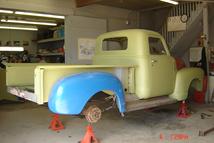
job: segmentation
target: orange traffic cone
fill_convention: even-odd
[[[187,118],[191,115],[189,114],[188,114],[186,102],[184,101],[182,101],[179,108],[177,115],[178,118]]]
[[[49,128],[50,129],[54,131],[58,131],[64,129],[64,127],[62,123],[59,118],[59,115],[55,114],[54,113],[53,118],[50,123]]]
[[[98,139],[96,138],[91,125],[88,125],[86,129],[86,133],[83,139],[80,143],[99,143]]]

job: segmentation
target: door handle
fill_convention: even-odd
[[[156,63],[158,61],[154,59],[151,60],[152,63]]]

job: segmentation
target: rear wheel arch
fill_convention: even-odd
[[[115,103],[116,103],[118,109],[120,110],[120,106],[119,108],[120,105],[118,105],[118,100],[122,100],[120,98],[116,93],[117,92],[115,92],[111,90],[101,90],[99,91],[98,91],[90,96],[90,97],[86,102],[86,103],[83,108],[82,111],[82,113],[84,109],[92,102],[96,103],[94,104],[98,106],[99,102],[98,104],[99,101],[103,103],[105,102],[104,100],[106,99],[107,102],[108,99],[107,98],[113,98],[115,99]],[[121,102],[123,101],[119,101]]]
[[[53,87],[51,94],[48,101],[49,109],[53,112],[60,114],[64,114],[77,115],[81,113],[84,107],[93,96],[97,93],[101,91],[109,90],[115,93],[115,95],[117,98],[117,104],[119,109],[121,113],[125,112],[125,99],[124,95],[123,86],[119,79],[114,75],[110,73],[104,72],[85,72],[87,73],[82,73],[70,76],[58,81]],[[68,97],[68,93],[70,94]]]
[[[89,123],[95,123],[101,119],[102,113],[103,112],[112,108],[114,108],[114,106],[116,106],[118,107],[117,103],[114,101],[118,99],[117,98],[116,94],[112,91],[109,91],[107,92],[112,94],[108,94],[102,91],[98,91],[97,93],[93,94],[89,100],[87,102],[83,108],[81,113]]]

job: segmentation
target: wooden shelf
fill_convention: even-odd
[[[64,56],[64,54],[62,53],[41,53],[36,55],[43,56]]]
[[[37,41],[37,43],[45,43],[50,42],[61,41],[65,39],[63,38],[48,38],[50,39],[45,39]]]

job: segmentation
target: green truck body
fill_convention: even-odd
[[[112,73],[121,81],[126,95],[127,111],[142,109],[183,100],[187,99],[189,87],[192,86],[198,90],[202,90],[202,83],[204,74],[202,69],[196,68],[184,68],[180,70],[176,70],[176,63],[174,58],[170,54],[170,52],[164,39],[159,33],[147,30],[137,29],[131,29],[129,30],[125,30],[110,32],[100,35],[97,39],[97,45],[95,50],[95,54],[93,58],[93,65],[77,65],[55,64],[8,64],[6,68],[7,68],[6,78],[8,90],[10,93],[37,103],[42,104],[47,102],[52,88],[55,83],[66,76],[73,75],[78,73],[98,71]],[[112,95],[111,91],[102,91],[111,95]],[[163,101],[161,97],[165,97]]]

